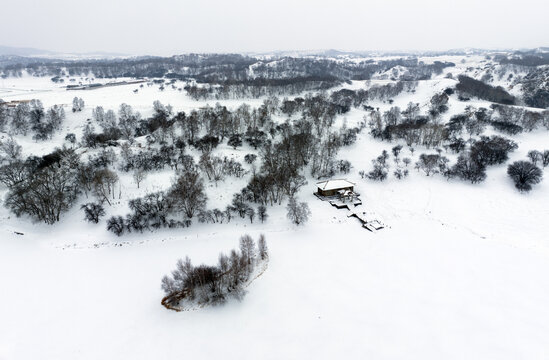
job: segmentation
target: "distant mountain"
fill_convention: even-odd
[[[470,48],[461,48],[442,50],[406,50],[352,51],[343,51],[335,49],[307,50],[284,50],[268,52],[249,52],[244,54],[249,56],[260,57],[308,57],[331,58],[366,58],[371,57],[394,56],[402,57],[415,56],[424,56],[428,57],[443,56],[455,56],[482,55],[502,53],[510,53],[516,51],[523,53],[527,52],[536,53],[545,53],[549,51],[549,47],[540,47],[535,49],[492,49]]]
[[[24,56],[50,56],[55,54],[54,52],[40,49],[32,48],[20,47],[16,47],[4,46],[0,45],[0,55]]]
[[[11,56],[32,57],[49,58],[64,59],[68,60],[73,59],[99,59],[121,57],[127,57],[127,54],[105,52],[101,51],[81,53],[65,53],[33,48],[4,46],[0,45],[0,56]]]

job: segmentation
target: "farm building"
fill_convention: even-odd
[[[329,180],[317,183],[317,194],[321,196],[332,196],[353,193],[355,184],[343,179],[335,179],[333,180]]]
[[[17,105],[25,103],[29,103],[32,101],[30,100],[12,100],[14,101],[6,102],[0,102],[1,105],[10,108],[15,108]]]

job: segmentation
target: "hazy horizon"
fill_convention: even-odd
[[[74,2],[66,0],[51,0],[38,3],[26,0],[4,4],[3,11],[20,16],[6,16],[0,24],[0,44],[12,47],[28,47],[63,53],[105,52],[132,55],[168,55],[196,52],[240,53],[332,49],[343,51],[436,51],[463,48],[506,49],[534,48],[547,45],[549,32],[545,24],[545,15],[549,10],[549,4],[538,0],[526,0],[518,4],[509,0],[478,3],[472,0],[443,2],[431,0],[423,0],[412,2],[400,0],[359,2],[344,0],[335,4],[326,0],[293,2],[288,0],[259,2],[247,0],[226,1],[208,0],[199,3],[187,3],[171,0],[159,0],[153,3],[137,3],[126,0],[114,2],[105,0]]]

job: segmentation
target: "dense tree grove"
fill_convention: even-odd
[[[41,158],[30,158],[25,161],[16,160],[0,168],[0,181],[9,188],[4,204],[18,216],[27,215],[38,221],[42,221],[48,224],[52,224],[60,220],[60,215],[70,209],[76,200],[80,190],[78,178],[78,171],[80,164],[79,156],[71,149],[59,149],[54,152]]]
[[[492,136],[490,137],[482,136],[479,140],[475,141],[471,146],[471,151],[470,155],[473,160],[482,165],[492,165],[504,163],[508,160],[508,154],[518,148],[518,146],[514,141],[498,136]]]
[[[126,232],[152,230],[163,228],[178,228],[187,227],[191,225],[193,217],[205,211],[205,207],[207,199],[204,189],[203,181],[196,170],[184,169],[168,191],[160,191],[148,194],[143,197],[130,200],[128,204],[131,211],[125,218],[118,216],[114,216],[109,219],[108,229],[119,236]]]
[[[459,92],[485,100],[497,103],[509,105],[513,105],[516,103],[516,99],[502,88],[500,87],[494,87],[464,75],[459,75],[459,82],[456,86],[456,88]]]

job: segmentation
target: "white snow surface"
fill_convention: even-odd
[[[411,169],[409,178],[376,183],[360,179],[357,171],[371,168],[370,160],[394,145],[374,140],[364,131],[355,145],[341,150],[339,158],[351,160],[354,169],[345,177],[354,183],[364,202],[359,211],[375,211],[389,227],[373,234],[362,228],[359,221],[315,198],[316,180],[309,178],[298,199],[308,202],[312,212],[311,221],[300,227],[289,225],[284,205],[268,208],[269,218],[264,224],[238,219],[228,224],[193,224],[191,228],[131,234],[118,238],[105,230],[105,220],[96,226],[85,222],[77,205],[54,226],[32,223],[27,217],[17,218],[2,207],[0,213],[0,359],[168,359],[173,358],[222,359],[549,359],[549,201],[548,176],[528,194],[518,193],[506,175],[506,165],[489,167],[485,183],[475,185],[438,176],[427,177]],[[160,278],[172,270],[178,258],[189,256],[195,264],[215,264],[218,254],[238,246],[238,238],[247,232],[256,239],[260,233],[265,233],[271,256],[267,271],[248,287],[248,295],[240,302],[177,313],[161,307]],[[3,80],[1,97],[7,100],[39,97],[46,107],[71,101],[74,96],[83,96],[87,106],[82,114],[68,113],[63,132],[47,143],[36,143],[28,137],[16,137],[26,154],[47,152],[59,145],[66,132],[81,128],[94,106],[116,109],[120,103],[127,102],[146,115],[155,99],[185,111],[203,105],[170,88],[161,93],[154,87],[133,94],[134,85],[78,92],[53,89],[49,80],[28,78]],[[138,190],[129,175],[120,177],[126,199],[170,186],[173,171],[150,174]],[[207,185],[210,207],[225,206],[247,180],[229,178],[221,183]],[[510,161],[524,159],[528,150],[549,148],[548,132],[542,129],[514,137],[520,148],[512,154]],[[420,84],[415,94],[402,94],[394,102],[403,109],[408,101],[420,98],[424,106],[434,91],[444,89],[451,80],[439,78]],[[465,105],[486,106],[481,101],[462,104],[451,96],[449,115],[462,111]],[[361,121],[365,112],[355,109],[344,117],[349,127]],[[223,145],[217,150],[240,159],[249,151],[243,149],[233,150]],[[108,209],[108,214],[126,214],[127,206],[123,201]],[[405,146],[402,155],[416,160],[419,153],[430,150],[417,149],[413,157]],[[235,107],[243,101],[232,100],[224,103]],[[42,92],[22,94],[31,87]],[[391,104],[372,104],[386,110]]]

